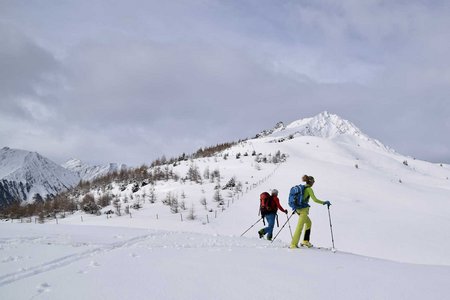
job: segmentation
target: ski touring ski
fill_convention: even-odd
[[[294,248],[294,249],[287,246],[287,248],[295,250],[296,249],[316,250],[326,251],[330,251],[334,253],[337,252],[337,249],[331,247],[315,246],[309,247],[301,245],[297,248]]]

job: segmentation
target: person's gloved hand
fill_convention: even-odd
[[[285,209],[284,213],[287,214],[288,214],[288,210]]]
[[[329,206],[327,207],[331,206],[331,205],[330,201],[325,201],[324,204],[325,205]]]

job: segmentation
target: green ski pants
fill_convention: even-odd
[[[309,207],[306,208],[298,209],[297,208],[296,212],[299,216],[298,223],[291,243],[291,247],[298,247],[298,245],[302,231],[303,231],[303,227],[305,227],[305,230],[311,229],[312,223],[308,215],[309,213]]]

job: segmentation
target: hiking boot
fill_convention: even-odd
[[[264,234],[264,229],[262,229],[258,231],[259,237],[259,238],[263,238],[263,237],[265,233]]]
[[[303,241],[301,244],[301,246],[310,248],[314,246],[308,241]]]

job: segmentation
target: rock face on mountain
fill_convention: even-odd
[[[257,133],[256,138],[268,136],[274,133],[285,130],[286,127],[285,127],[284,123],[280,121],[280,122],[277,123],[273,129],[268,130],[264,130],[258,134]]]
[[[32,201],[34,197],[38,198],[53,195],[74,185],[79,182],[79,178],[77,174],[64,168],[35,152],[27,151],[5,147],[0,150],[0,206],[8,205],[14,201]]]
[[[61,166],[66,169],[76,173],[80,179],[84,180],[89,181],[101,176],[114,172],[119,172],[122,170],[126,170],[127,166],[124,164],[110,163],[105,165],[101,165],[91,166],[85,163],[78,159],[70,159],[65,163]]]

